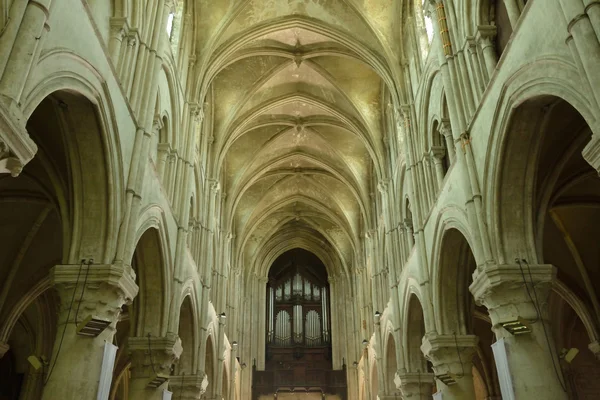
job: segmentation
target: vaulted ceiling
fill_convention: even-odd
[[[284,251],[298,247],[314,252],[334,274],[349,269],[360,253],[360,242],[366,230],[373,226],[373,193],[378,181],[385,176],[384,121],[385,98],[395,95],[394,82],[398,82],[396,70],[399,38],[396,0],[203,0],[200,7],[202,15],[198,41],[203,51],[200,62],[202,73],[200,90],[211,107],[214,142],[214,176],[219,177],[226,198],[223,225],[234,233],[235,264],[255,268],[259,274],[266,276],[268,266]]]

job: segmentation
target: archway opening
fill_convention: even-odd
[[[399,394],[396,385],[395,380],[395,376],[398,369],[396,357],[397,357],[397,350],[395,340],[393,334],[390,333],[388,336],[387,347],[385,357],[385,372],[386,379],[385,379],[387,394],[390,395],[395,395]]]
[[[266,363],[264,371],[254,371],[254,396],[272,396],[276,393],[284,393],[291,388],[301,389],[308,392],[323,393],[334,395],[345,393],[345,371],[333,371],[331,352],[330,294],[327,271],[322,261],[311,252],[297,248],[285,252],[276,259],[269,270],[267,289]]]
[[[502,162],[502,177],[499,188],[501,229],[504,255],[509,260],[518,258],[526,273],[532,264],[550,264],[557,268],[557,277],[546,308],[552,339],[547,345],[558,372],[556,377],[571,396],[581,399],[594,398],[584,380],[600,378],[600,367],[588,345],[598,340],[598,321],[600,317],[600,304],[597,289],[593,283],[600,281],[600,260],[595,239],[600,233],[600,179],[597,172],[583,158],[582,151],[591,138],[591,129],[580,113],[565,100],[551,96],[539,96],[523,102],[513,113],[505,141],[504,158]],[[572,349],[578,349],[578,354],[572,361],[565,355]]]

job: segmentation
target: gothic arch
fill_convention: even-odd
[[[168,323],[168,299],[170,299],[170,287],[167,277],[174,272],[168,265],[169,254],[162,243],[160,230],[152,227],[146,229],[138,239],[135,251],[132,260],[132,266],[137,276],[136,281],[140,289],[138,295],[133,304],[134,316],[132,330],[133,336],[142,337],[150,334],[154,337],[161,337],[166,334]]]
[[[515,132],[515,122],[524,124],[528,121],[518,116],[517,112],[524,110],[520,106],[533,99],[549,96],[563,99],[581,115],[590,127],[594,127],[598,117],[593,110],[591,94],[581,80],[575,66],[568,61],[557,58],[546,58],[524,66],[515,73],[503,86],[492,122],[491,134],[487,149],[486,160],[483,175],[489,183],[485,188],[489,219],[490,232],[497,232],[492,241],[499,263],[507,263],[514,259],[514,255],[505,253],[509,249],[519,248],[530,261],[537,259],[535,252],[536,245],[532,241],[533,226],[529,225],[531,218],[522,218],[515,221],[519,224],[518,231],[512,228],[509,233],[502,225],[502,214],[503,178],[502,168],[509,164],[507,158],[515,149],[509,150],[511,136],[511,132]],[[518,129],[533,129],[522,124]],[[547,70],[547,74],[541,75],[541,70]],[[504,193],[504,198],[510,197]]]

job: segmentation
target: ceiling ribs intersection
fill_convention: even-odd
[[[208,94],[213,110],[213,131],[215,139],[215,173],[227,195],[223,215],[231,217],[223,225],[234,233],[235,264],[248,266],[261,275],[265,260],[270,260],[289,248],[302,247],[321,257],[332,275],[347,272],[359,255],[361,237],[372,224],[372,188],[381,178],[384,164],[382,100],[385,88],[393,87],[392,73],[387,62],[390,52],[380,39],[381,35],[364,16],[366,12],[349,1],[254,1],[237,2],[239,6],[214,11],[221,14],[221,24],[214,24],[212,33],[203,38],[205,46],[212,46],[211,59],[201,60],[205,72],[199,90]],[[208,1],[205,10],[212,9]]]

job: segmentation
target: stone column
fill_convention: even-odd
[[[446,148],[448,152],[449,160],[451,165],[454,164],[456,159],[455,146],[450,126],[450,122],[447,120],[441,120],[439,127],[440,134],[444,137],[446,144]]]
[[[208,379],[206,374],[201,374],[203,375],[175,376],[171,377],[169,384],[169,388],[173,393],[173,399],[190,400],[199,400],[205,392],[208,385]]]
[[[509,20],[513,30],[515,29],[519,19],[520,15],[520,8],[517,2],[517,0],[502,0],[500,1],[504,1]]]
[[[0,81],[0,91],[8,100],[14,104],[19,104],[21,99],[22,92],[25,86],[29,73],[34,62],[39,54],[41,39],[49,29],[47,23],[51,0],[29,0],[22,19],[20,22],[20,26],[6,65],[4,72]]]
[[[100,376],[105,341],[112,343],[118,318],[123,304],[130,303],[138,291],[133,274],[129,268],[121,265],[60,265],[53,267],[50,273],[52,283],[61,301],[58,319],[56,340],[42,397],[43,400],[61,399],[65,400],[92,399],[96,398]],[[77,335],[77,326],[89,315],[110,323],[97,337]]]
[[[421,349],[427,359],[432,362],[438,384],[437,386],[442,393],[443,400],[475,400],[472,371],[472,359],[477,350],[478,337],[471,335],[439,335],[425,335]]]
[[[553,352],[554,344],[550,325],[546,319],[547,301],[556,272],[552,265],[530,265],[493,265],[474,272],[474,281],[469,288],[477,303],[486,305],[491,318],[492,328],[498,339],[503,338],[507,348],[507,361],[515,397],[517,399],[537,398],[551,400],[567,399],[567,394],[561,386],[560,368]],[[503,327],[503,323],[519,320],[523,320],[532,332],[514,336]],[[527,287],[523,281],[527,280]],[[533,305],[536,301],[539,306]]]
[[[495,48],[493,44],[493,40],[496,36],[497,28],[494,26],[478,26],[477,39],[480,44],[482,51],[487,72],[488,78],[488,82],[492,77],[494,72],[498,61],[498,57]]]
[[[131,380],[129,386],[129,399],[134,400],[162,400],[163,389],[167,389],[168,382],[171,372],[172,365],[179,357],[183,349],[179,337],[174,334],[169,334],[165,337],[130,337],[128,340],[128,348],[131,358]]]
[[[433,160],[437,182],[438,190],[438,194],[441,189],[443,185],[443,181],[445,176],[444,168],[442,164],[443,158],[445,154],[445,149],[440,146],[432,146],[430,155]]]
[[[591,6],[585,7],[581,0],[560,0],[559,2],[567,23],[568,36],[566,41],[573,52],[574,60],[581,62],[581,66],[583,70],[583,78],[588,80],[590,86],[590,90],[596,101],[596,104],[600,104],[600,77],[598,73],[598,65],[600,65],[600,42],[593,25],[587,12],[591,11],[593,16],[597,13],[596,6]]]
[[[431,400],[433,389],[433,374],[429,373],[421,373],[397,372],[394,381],[397,387],[401,391],[403,400]]]

